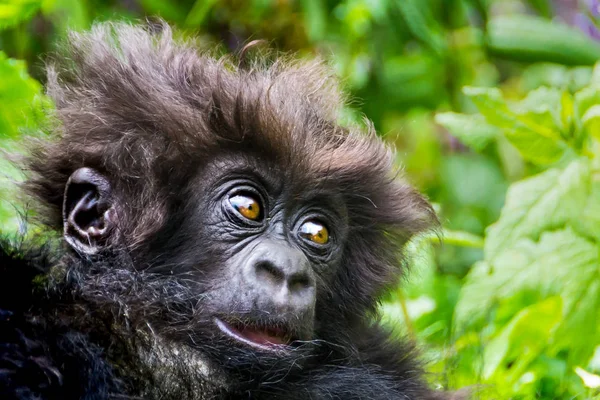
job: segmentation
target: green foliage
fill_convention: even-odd
[[[560,63],[566,65],[592,65],[600,59],[600,45],[580,32],[564,24],[542,18],[522,15],[496,17],[488,22],[488,50],[493,54],[515,60],[528,61],[544,61]]]
[[[29,77],[26,67],[24,62],[13,59],[9,59],[4,53],[0,51],[0,76],[3,78],[0,82],[0,98],[2,101],[0,104],[0,139],[15,138],[19,135],[19,129],[26,127],[31,127],[36,125],[36,119],[42,115],[35,113],[38,111],[42,101],[40,83]]]
[[[43,75],[40,61],[70,29],[86,29],[93,21],[116,18],[133,20],[156,14],[182,29],[181,35],[200,34],[200,45],[219,43],[233,52],[250,40],[264,38],[283,50],[320,54],[331,62],[354,100],[340,118],[359,122],[364,112],[388,141],[399,149],[398,159],[410,179],[436,203],[444,232],[418,238],[407,245],[412,272],[402,287],[386,295],[381,308],[385,323],[416,338],[426,348],[433,384],[451,389],[480,383],[476,399],[561,399],[600,398],[600,111],[600,68],[592,68],[600,59],[600,44],[594,39],[593,22],[583,30],[564,24],[572,19],[556,14],[558,0],[250,0],[246,1],[160,0],[0,0],[0,149],[18,153],[24,136],[43,131],[45,114],[52,106],[42,92]],[[16,186],[21,174],[2,156],[0,160],[0,229],[6,233],[18,229]],[[595,12],[583,1],[569,10],[591,18]]]
[[[0,1],[0,28],[5,28],[13,26],[20,22],[28,19],[38,11],[42,5],[42,0],[13,0],[9,1]]]
[[[473,372],[481,371],[481,381],[495,383],[502,398],[516,396],[520,398],[565,396],[584,392],[583,382],[575,378],[577,366],[587,366],[600,340],[600,213],[600,175],[597,112],[600,102],[599,68],[592,75],[589,85],[573,93],[561,88],[543,87],[532,90],[522,101],[506,102],[499,89],[466,88],[465,92],[473,101],[480,113],[476,115],[439,114],[436,120],[481,151],[482,129],[473,129],[474,139],[457,121],[478,121],[478,126],[495,127],[494,135],[484,136],[489,141],[496,140],[499,133],[510,141],[523,157],[540,168],[540,173],[510,185],[499,220],[486,229],[483,260],[475,265],[467,275],[455,308],[453,329],[458,337],[478,337],[469,346],[484,349],[481,360]],[[559,369],[561,380],[548,381]]]
[[[0,151],[10,151],[14,153],[18,153],[18,146],[15,142],[23,130],[34,130],[44,118],[43,110],[49,106],[48,101],[42,93],[42,88],[41,84],[29,76],[24,62],[9,58],[0,50]],[[0,157],[0,219],[3,228],[13,232],[18,225],[20,216],[24,211],[17,208],[14,202],[16,191],[15,183],[19,180],[20,174],[5,157]]]

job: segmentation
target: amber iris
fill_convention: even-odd
[[[300,228],[300,235],[318,244],[324,244],[328,243],[329,239],[329,233],[326,227],[319,222],[311,221],[306,221]]]
[[[259,203],[257,200],[247,195],[242,195],[241,194],[230,197],[229,201],[235,210],[244,217],[252,221],[256,221],[260,218],[261,210]]]

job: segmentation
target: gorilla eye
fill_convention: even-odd
[[[261,215],[261,208],[259,202],[254,198],[248,195],[242,194],[237,194],[229,198],[229,201],[232,207],[241,215],[247,219],[254,221],[258,221]]]
[[[320,244],[327,244],[329,240],[329,233],[327,228],[322,224],[318,222],[314,221],[307,221],[300,226],[299,235],[315,243]]]

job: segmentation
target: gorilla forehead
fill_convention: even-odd
[[[251,181],[259,185],[271,199],[279,203],[309,203],[322,202],[325,206],[344,207],[343,190],[333,174],[324,174],[317,179],[309,180],[305,177],[308,167],[292,163],[289,159],[270,158],[268,154],[254,154],[250,152],[221,152],[216,153],[214,157],[204,160],[187,190],[186,196],[203,196],[205,190],[214,191],[226,185],[231,181],[237,181],[241,183],[245,180]],[[342,209],[338,210],[343,214]]]

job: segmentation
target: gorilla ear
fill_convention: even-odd
[[[63,222],[64,230],[63,234],[66,241],[72,248],[81,253],[91,255],[100,250],[116,224],[116,218],[117,214],[111,200],[111,187],[109,181],[101,174],[91,168],[80,168],[71,175],[66,185],[63,202]]]

